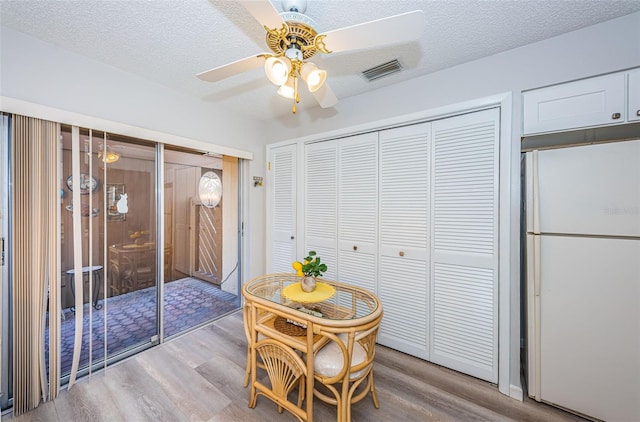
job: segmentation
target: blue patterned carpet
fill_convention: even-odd
[[[221,290],[217,286],[190,277],[165,284],[164,332],[166,338],[216,318],[239,307],[240,297]],[[107,299],[107,356],[118,353],[142,343],[147,343],[156,332],[156,289],[152,287]],[[61,375],[69,374],[71,368],[75,330],[75,314],[69,309],[64,309],[64,318],[61,322]],[[104,300],[99,300],[103,307],[99,310],[92,309],[92,361],[96,362],[104,358]],[[82,350],[80,360],[80,369],[89,363],[89,304],[85,304],[84,309]],[[48,329],[46,337],[48,343]]]

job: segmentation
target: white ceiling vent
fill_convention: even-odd
[[[388,62],[379,65],[369,69],[363,71],[362,74],[364,78],[371,82],[382,77],[402,71],[402,66],[398,60],[395,59]]]

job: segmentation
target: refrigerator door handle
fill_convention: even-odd
[[[531,206],[533,222],[532,232],[535,234],[540,234],[540,213],[539,170],[539,164],[538,166],[539,159],[538,154],[539,150],[533,150],[532,153],[531,167],[532,173],[532,202]]]

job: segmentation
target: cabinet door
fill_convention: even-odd
[[[499,109],[491,109],[432,122],[432,136],[434,147],[432,205],[432,226],[431,307],[430,354],[432,362],[493,382],[497,382],[498,296],[498,207]]]
[[[628,121],[640,121],[640,69],[636,69],[628,73]]]
[[[338,182],[338,141],[326,141],[305,146],[305,157],[304,164],[305,168],[304,211],[305,249],[299,259],[303,258],[309,250],[314,250],[328,266],[328,271],[323,275],[327,278],[336,280],[338,273],[337,248]]]
[[[544,132],[551,132],[603,125],[608,125],[625,122],[626,117],[625,94],[625,73],[612,74],[530,91],[523,93],[523,130],[525,135]]]
[[[296,145],[289,145],[280,147],[272,148],[270,152],[270,164],[269,175],[271,179],[269,185],[270,189],[269,196],[270,201],[269,208],[270,215],[268,219],[270,232],[269,253],[267,261],[267,271],[271,273],[286,272],[293,272],[291,265],[296,259],[296,153]]]
[[[378,186],[378,138],[377,133],[368,133],[347,138],[340,141],[339,154],[339,201],[338,222],[339,254],[338,263],[340,270],[338,275],[340,281],[362,287],[373,292],[377,292],[377,250]]]
[[[399,128],[381,131],[379,145],[379,185],[379,285],[378,294],[384,306],[384,315],[379,334],[379,343],[424,359],[429,359],[428,336],[428,297],[429,197],[430,123]]]

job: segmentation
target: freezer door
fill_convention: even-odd
[[[527,158],[527,231],[534,233],[548,233],[640,237],[640,140],[630,141],[529,152]]]
[[[600,419],[610,421],[640,421],[640,240],[549,236],[540,236],[539,337],[540,392],[542,400]]]

